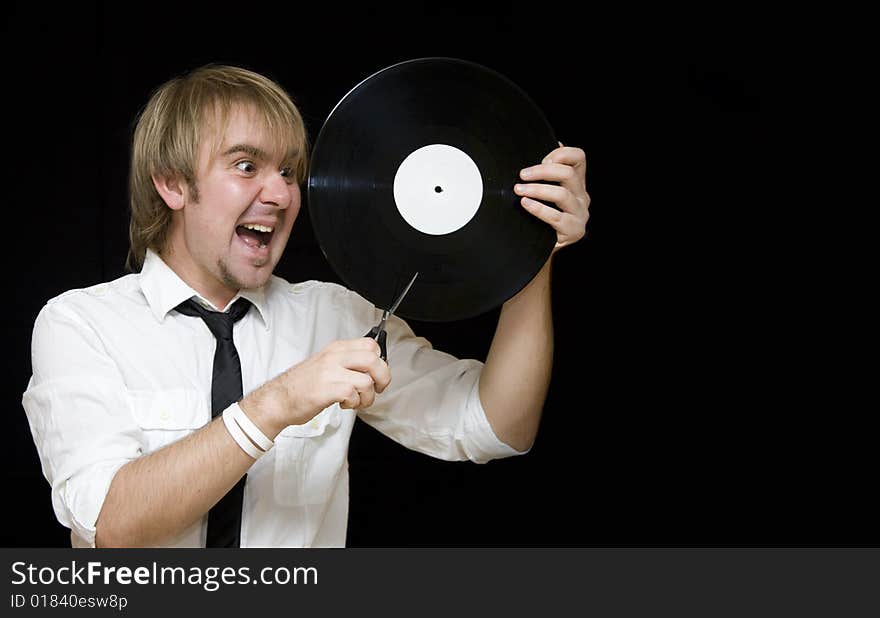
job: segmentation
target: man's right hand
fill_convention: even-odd
[[[391,380],[389,366],[379,357],[380,349],[375,340],[368,338],[334,341],[312,356],[291,368],[251,393],[240,402],[240,406],[256,425],[272,439],[286,426],[305,424],[324,409],[335,403],[346,409],[366,408],[373,404],[376,394],[383,392]]]

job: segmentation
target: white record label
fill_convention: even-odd
[[[395,203],[401,215],[410,226],[426,234],[437,235],[449,234],[465,226],[478,211],[483,195],[483,181],[478,167],[466,153],[457,148],[443,144],[432,144],[420,148],[409,154],[400,165],[394,178],[393,191]]]

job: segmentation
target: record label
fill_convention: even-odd
[[[403,219],[415,229],[426,234],[439,235],[451,233],[466,225],[476,213],[482,201],[483,193],[483,183],[478,167],[467,154],[455,147],[443,144],[433,144],[419,148],[407,156],[401,164],[394,178],[393,191],[395,203]]]

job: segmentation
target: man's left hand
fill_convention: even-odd
[[[557,241],[553,252],[580,240],[584,236],[589,214],[590,198],[586,190],[586,154],[581,148],[567,147],[561,146],[549,153],[540,164],[521,170],[520,177],[529,184],[517,184],[514,189],[517,195],[522,196],[521,203],[524,208],[535,216],[553,227],[557,234]],[[538,199],[554,203],[558,209],[545,205]],[[540,184],[540,181],[555,181],[560,185]]]

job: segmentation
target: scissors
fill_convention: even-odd
[[[380,347],[381,352],[380,356],[382,360],[387,362],[387,353],[386,342],[387,334],[385,328],[386,322],[390,315],[394,314],[397,308],[412,286],[419,273],[416,272],[401,294],[397,298],[389,309],[384,310],[379,324],[373,327],[365,336],[376,340]]]

